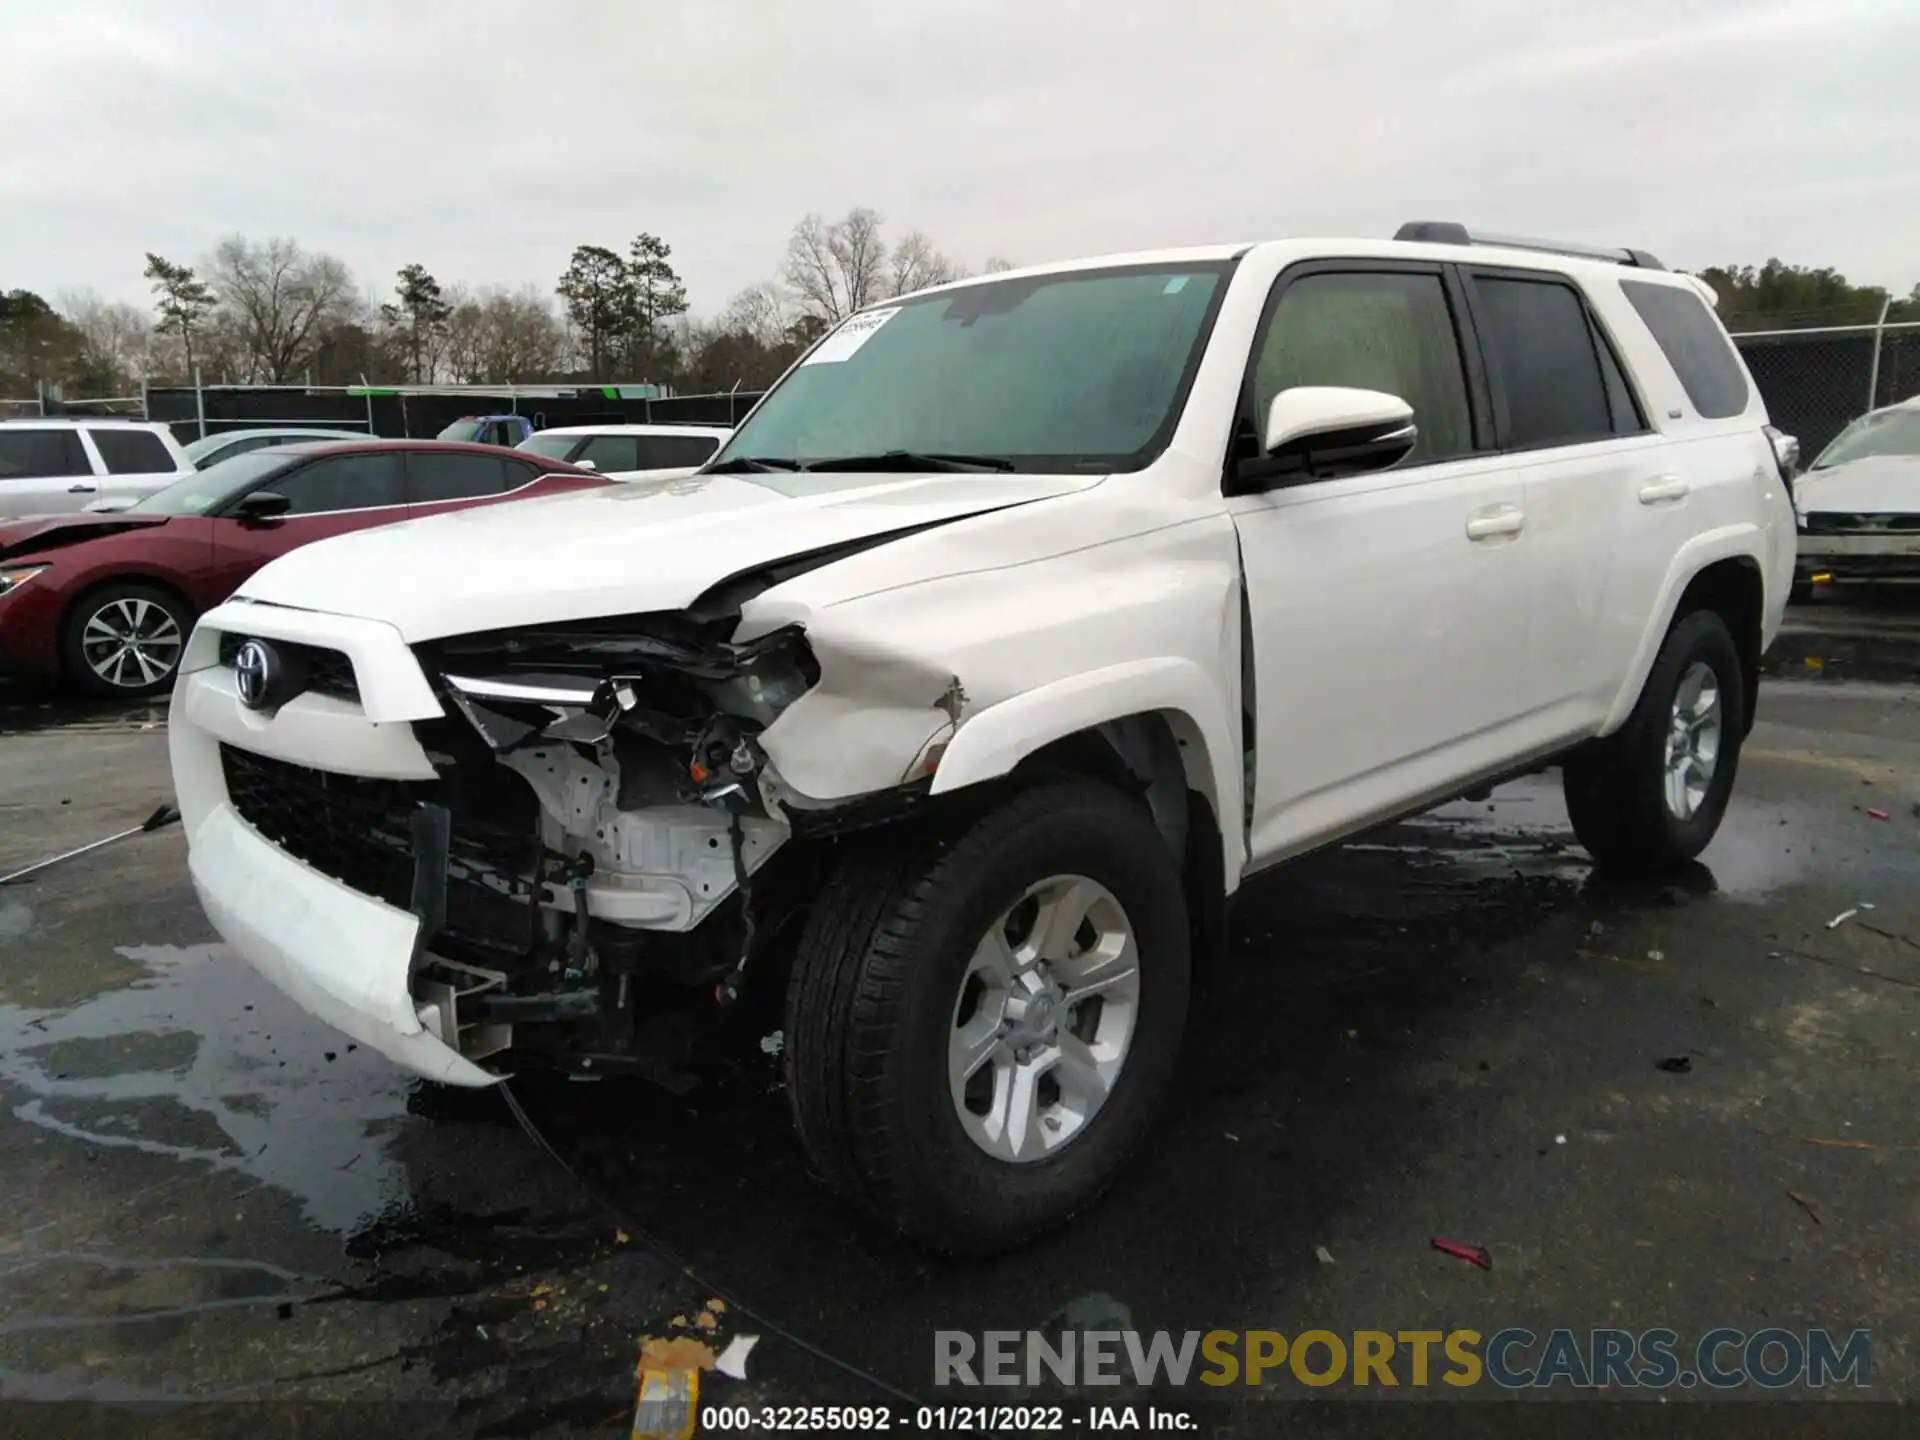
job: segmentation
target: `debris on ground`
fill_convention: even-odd
[[[1485,1248],[1442,1237],[1431,1237],[1430,1243],[1433,1249],[1468,1262],[1484,1270],[1490,1271],[1493,1267],[1490,1253]]]
[[[1336,1261],[1330,1251],[1325,1245],[1316,1246],[1315,1254],[1318,1261],[1326,1265],[1334,1265]]]
[[[1860,913],[1858,907],[1853,907],[1843,911],[1831,919],[1826,925],[1827,929],[1832,930]]]
[[[1789,1199],[1803,1210],[1816,1225],[1820,1225],[1824,1223],[1813,1203],[1807,1198],[1792,1190],[1788,1190],[1786,1194]]]
[[[775,1030],[761,1038],[759,1044],[761,1051],[770,1056],[778,1056],[784,1051],[784,1030]]]
[[[1883,821],[1890,819],[1890,814],[1886,811],[1878,809],[1869,809],[1867,812],[1868,816],[1873,819]]]
[[[746,1360],[760,1337],[752,1335],[736,1335],[717,1356],[714,1367],[717,1372],[737,1380],[746,1380]]]
[[[1567,1145],[1567,1136],[1563,1133],[1555,1135],[1555,1144],[1562,1146]]]
[[[1656,1062],[1656,1068],[1666,1073],[1681,1074],[1690,1073],[1692,1067],[1690,1056],[1684,1054],[1662,1058]]]
[[[712,1370],[716,1363],[716,1356],[711,1346],[705,1342],[691,1337],[658,1337],[642,1335],[636,1372],[642,1376],[649,1371],[665,1373],[683,1369]]]
[[[1664,961],[1665,957],[1663,951],[1656,949],[1650,949],[1647,953],[1647,960],[1657,963]]]

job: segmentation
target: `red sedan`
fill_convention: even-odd
[[[604,478],[560,462],[485,446],[423,441],[352,441],[299,444],[251,452],[213,465],[120,512],[53,516],[0,522],[0,673],[67,685],[99,696],[140,697],[169,687],[196,615],[230,596],[253,571],[294,548],[332,535],[456,509],[605,485]]]

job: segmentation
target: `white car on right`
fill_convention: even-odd
[[[1794,598],[1808,598],[1816,577],[1842,581],[1920,580],[1920,394],[1902,402],[1868,412],[1843,430],[1794,483],[1799,533]]]
[[[617,424],[549,428],[538,431],[514,448],[558,460],[593,470],[616,481],[672,480],[690,475],[708,461],[733,432],[718,426],[650,424]]]

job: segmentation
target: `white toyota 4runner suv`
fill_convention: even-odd
[[[1779,436],[1700,284],[1636,252],[1585,252],[1426,222],[1387,242],[1302,240],[1167,251],[994,274],[889,302],[840,324],[789,371],[700,474],[369,530],[291,552],[199,621],[172,701],[171,752],[199,898],[232,947],[312,1013],[425,1077],[480,1087],[519,1067],[674,1078],[689,1046],[753,989],[784,986],[787,1087],[805,1147],[836,1186],[912,1237],[955,1251],[989,1251],[1059,1222],[1103,1189],[1146,1135],[1173,1075],[1196,974],[1221,943],[1228,900],[1257,871],[1506,776],[1559,763],[1576,834],[1603,867],[1654,872],[1696,856],[1720,823],[1795,565],[1795,523]]]

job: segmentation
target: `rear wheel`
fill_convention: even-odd
[[[64,620],[61,643],[64,676],[72,686],[90,695],[137,699],[167,689],[173,682],[194,617],[181,598],[157,587],[135,582],[116,582],[82,597]]]
[[[1189,943],[1185,901],[1173,856],[1141,806],[1098,782],[1073,780],[1021,793],[952,836],[903,842],[897,833],[845,861],[809,920],[790,981],[786,1030],[789,1089],[802,1139],[829,1181],[901,1232],[942,1250],[974,1254],[1011,1246],[1064,1221],[1108,1186],[1152,1124],[1171,1080],[1185,1022],[1189,989]]]
[[[1697,610],[1676,621],[1660,649],[1632,715],[1619,731],[1568,761],[1563,771],[1566,801],[1576,835],[1603,869],[1624,874],[1656,874],[1671,871],[1695,858],[1713,838],[1729,800],[1745,730],[1744,685],[1737,647],[1721,615]]]

